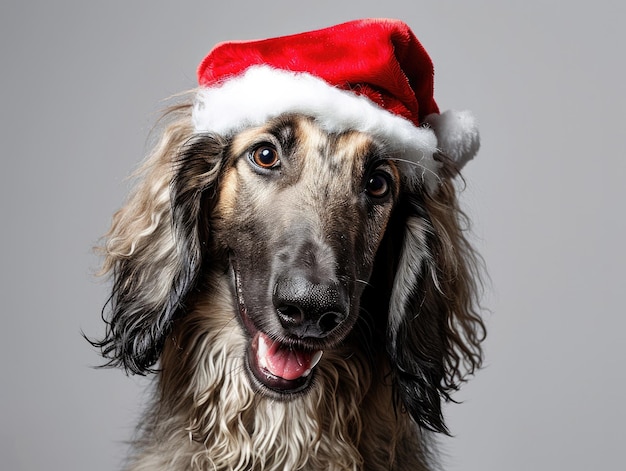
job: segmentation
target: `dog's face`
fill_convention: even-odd
[[[253,384],[264,392],[282,396],[303,392],[311,383],[315,367],[325,349],[332,348],[347,336],[359,315],[359,301],[370,276],[375,256],[399,193],[400,177],[396,166],[386,153],[382,144],[359,132],[330,134],[322,130],[311,119],[292,116],[275,120],[262,127],[244,131],[235,136],[228,150],[230,166],[224,173],[217,203],[209,223],[221,249],[230,255],[240,321],[249,339],[246,363]]]

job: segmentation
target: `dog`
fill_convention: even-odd
[[[407,159],[389,138],[364,129],[331,129],[315,115],[288,110],[228,132],[198,131],[198,98],[173,106],[165,116],[159,141],[137,175],[136,189],[115,216],[103,247],[103,271],[113,279],[105,339],[94,342],[109,363],[134,374],[155,374],[154,398],[141,422],[128,465],[129,470],[427,470],[436,468],[435,432],[448,433],[441,405],[481,364],[485,328],[479,312],[479,259],[466,237],[467,222],[456,197],[460,163],[438,147],[429,162]],[[440,131],[436,118],[422,129]]]

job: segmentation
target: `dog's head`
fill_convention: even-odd
[[[471,371],[479,365],[482,325],[475,311],[476,281],[472,251],[463,235],[452,177],[456,174],[455,166],[441,154],[438,186],[434,192],[417,183],[424,169],[399,158],[384,141],[358,131],[335,133],[325,131],[311,118],[289,114],[226,137],[192,131],[189,106],[173,111],[177,118],[168,126],[159,145],[146,164],[136,192],[114,218],[105,249],[105,270],[114,276],[107,335],[100,345],[106,358],[133,373],[147,373],[158,361],[165,339],[175,323],[193,308],[199,292],[210,288],[211,276],[227,276],[232,282],[232,318],[237,318],[248,339],[245,362],[252,385],[261,393],[285,399],[306,393],[315,376],[315,367],[323,352],[348,341],[371,356],[384,355],[391,369],[394,387],[403,405],[422,426],[444,431],[440,403],[459,383],[463,369]]]

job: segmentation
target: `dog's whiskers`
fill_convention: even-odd
[[[438,173],[430,169],[421,163],[421,161],[426,159],[423,155],[419,160],[415,161],[414,160],[404,159],[397,157],[389,157],[388,160],[409,165],[415,167],[419,170],[421,182],[425,182],[427,174],[432,176],[436,180],[437,184],[440,184],[442,180]]]
[[[372,286],[370,282],[366,280],[359,279],[355,279],[355,282],[363,285],[367,287],[371,287]]]

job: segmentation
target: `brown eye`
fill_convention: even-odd
[[[369,196],[376,198],[381,198],[386,197],[390,190],[389,176],[385,173],[379,171],[372,174],[369,178],[366,185],[365,189]]]
[[[259,167],[263,169],[268,169],[276,167],[280,162],[278,151],[272,146],[268,145],[261,145],[252,151],[250,157],[253,163]]]

